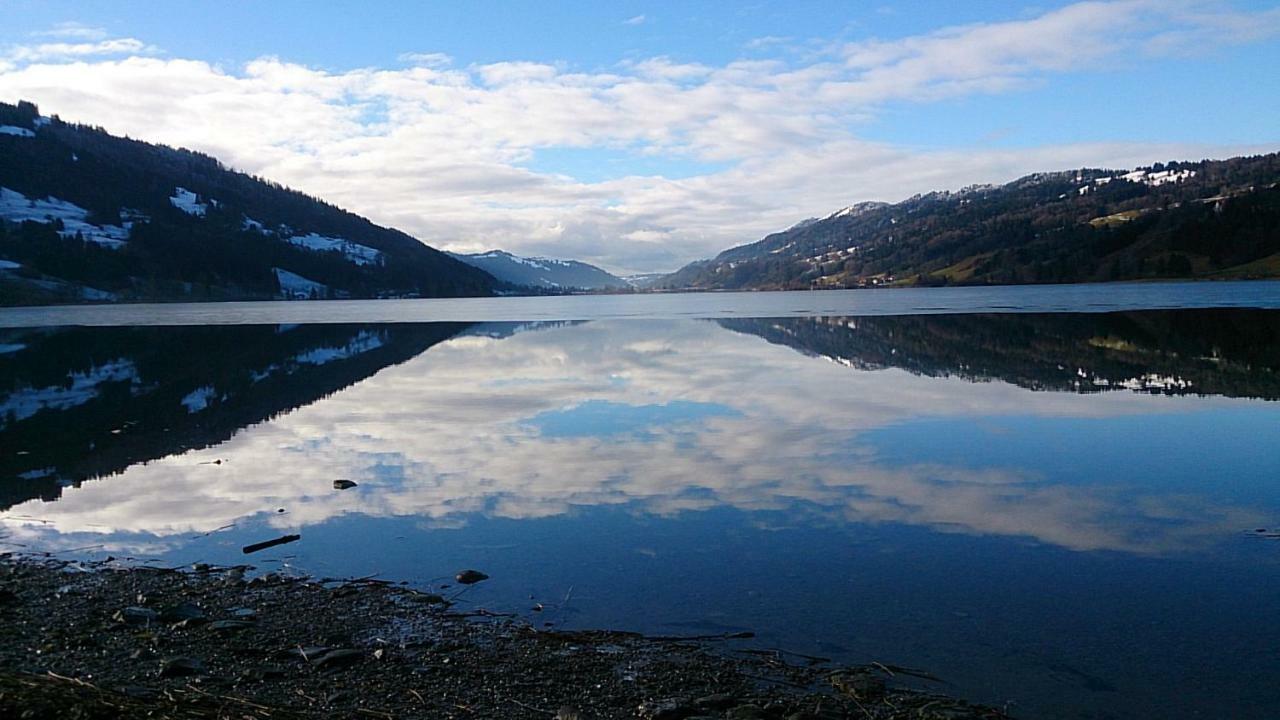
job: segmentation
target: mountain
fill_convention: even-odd
[[[645,289],[653,287],[658,284],[670,274],[668,273],[660,272],[658,273],[645,273],[622,276],[623,280],[633,287],[639,289]]]
[[[624,289],[632,287],[628,282],[595,266],[580,261],[518,256],[506,252],[497,250],[484,253],[470,254],[449,253],[453,258],[483,270],[499,280],[517,286],[561,290],[585,290]]]
[[[1177,278],[1280,277],[1280,155],[1273,154],[1220,161],[1174,162],[1126,171],[1091,169],[1035,174],[1001,186],[972,186],[957,192],[936,192],[895,203],[861,203],[724,252],[712,259],[694,262],[656,283],[664,289],[798,289],[863,287],[881,285],[1012,284]]]
[[[494,278],[411,237],[272,182],[233,171],[207,155],[109,135],[104,130],[41,116],[35,104],[21,102],[16,105],[0,104],[0,304],[79,302],[86,300],[197,300],[463,296],[492,295]]]

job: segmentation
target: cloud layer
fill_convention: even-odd
[[[1248,13],[1205,3],[1132,1],[1074,4],[1030,19],[956,27],[913,37],[830,45],[799,62],[749,57],[713,67],[657,57],[590,71],[553,63],[514,61],[457,67],[446,54],[411,48],[400,56],[403,67],[324,70],[265,56],[233,69],[165,53],[136,38],[110,38],[94,28],[69,25],[50,30],[33,44],[0,52],[0,98],[35,100],[46,111],[129,135],[209,152],[234,167],[284,182],[451,250],[499,248],[524,253],[576,257],[624,272],[667,269],[862,199],[896,200],[916,192],[1008,179],[1036,170],[1089,165],[1124,166],[1168,158],[1220,155],[1256,148],[1168,144],[1081,143],[1024,149],[976,148],[930,151],[865,141],[857,131],[890,104],[909,103],[927,114],[930,103],[949,98],[1019,91],[1067,72],[1274,37],[1280,28],[1280,10]],[[624,169],[610,173],[558,172],[548,153],[582,152],[585,163]]]

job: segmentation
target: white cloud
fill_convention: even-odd
[[[628,25],[634,26],[644,24],[646,21],[646,17],[643,13],[632,17],[624,21],[623,24]]]
[[[96,56],[123,55],[148,55],[157,53],[158,49],[134,38],[120,38],[91,42],[73,43],[63,42],[18,46],[11,49],[7,55],[9,61],[17,63],[30,63],[66,60]]]
[[[447,67],[453,63],[453,58],[447,54],[438,52],[431,52],[427,53],[403,53],[397,57],[401,62],[406,62],[425,67],[434,68]]]
[[[230,70],[194,59],[153,57],[159,51],[133,38],[23,46],[0,53],[0,98],[38,101],[43,110],[140,138],[200,149],[240,169],[287,183],[448,249],[504,248],[516,252],[580,258],[621,272],[668,269],[862,199],[896,200],[917,192],[1012,179],[1028,172],[1085,165],[1124,166],[1174,158],[1219,156],[1271,148],[1163,143],[1086,143],[1008,150],[981,147],[933,152],[860,140],[857,129],[890,102],[924,103],[955,96],[1012,91],[1061,73],[1176,47],[1179,32],[1199,38],[1198,47],[1270,36],[1260,29],[1277,25],[1277,12],[1209,12],[1203,2],[1079,2],[1029,19],[951,28],[920,36],[845,44],[800,63],[755,59],[710,66],[654,57],[587,72],[556,63],[516,61],[457,67],[442,53],[404,53],[401,68],[327,71],[267,56]],[[585,150],[593,161],[651,159],[693,168],[693,176],[634,175],[589,182],[541,163],[546,150]]]
[[[77,22],[69,21],[56,24],[52,29],[31,33],[36,37],[49,37],[86,40],[101,40],[108,37],[107,31],[102,28],[87,25]]]

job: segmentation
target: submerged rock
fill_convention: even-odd
[[[455,580],[460,584],[468,585],[477,583],[484,580],[489,579],[488,575],[472,569],[468,569],[460,572],[455,576]]]

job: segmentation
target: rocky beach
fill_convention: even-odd
[[[0,714],[12,718],[583,718],[714,718],[798,720],[813,718],[1005,719],[1003,711],[974,706],[940,693],[947,685],[927,672],[878,663],[854,667],[753,645],[747,637],[649,637],[630,632],[549,630],[465,603],[465,583],[483,580],[481,571],[461,571],[456,581],[417,589],[373,578],[339,580],[258,574],[249,566],[161,568],[109,560],[94,563],[8,554],[0,558]]]

